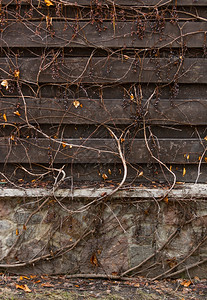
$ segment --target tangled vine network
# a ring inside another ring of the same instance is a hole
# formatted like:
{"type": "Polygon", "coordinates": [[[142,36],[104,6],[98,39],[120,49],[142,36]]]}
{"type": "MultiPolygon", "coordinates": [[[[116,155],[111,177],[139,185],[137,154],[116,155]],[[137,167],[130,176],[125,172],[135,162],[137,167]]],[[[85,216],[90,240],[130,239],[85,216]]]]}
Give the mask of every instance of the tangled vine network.
{"type": "MultiPolygon", "coordinates": [[[[127,234],[127,226],[119,215],[114,211],[111,198],[116,192],[140,187],[161,188],[164,192],[159,199],[143,200],[127,199],[127,207],[136,207],[145,219],[154,211],[159,219],[162,205],[169,205],[168,196],[178,182],[195,183],[204,183],[207,158],[206,107],[206,50],[207,14],[205,1],[153,0],[148,1],[104,0],[0,0],[1,55],[0,60],[0,111],[0,168],[1,184],[22,190],[47,187],[48,193],[32,202],[21,203],[21,207],[29,209],[30,213],[17,233],[15,240],[1,258],[0,269],[12,270],[46,261],[52,261],[69,254],[80,245],[88,245],[91,237],[105,237],[102,214],[106,208],[123,234],[127,234]],[[22,254],[31,220],[42,211],[48,211],[53,224],[38,243],[42,246],[38,253],[25,258],[22,254]],[[92,189],[95,196],[75,204],[57,195],[58,189],[69,190],[72,199],[76,190],[92,189]],[[51,241],[67,226],[74,226],[71,240],[54,246],[51,241]],[[86,226],[80,227],[80,218],[84,218],[86,226]],[[59,208],[64,216],[56,215],[59,208]]],[[[101,253],[100,246],[95,245],[88,260],[104,277],[119,278],[143,273],[147,274],[162,263],[162,253],[196,218],[196,202],[192,199],[188,204],[184,201],[172,201],[178,215],[174,230],[155,251],[138,264],[108,275],[98,258],[101,253]]],[[[157,274],[154,278],[168,277],[180,274],[186,269],[184,265],[207,240],[205,225],[201,232],[196,232],[196,242],[180,260],[170,258],[166,263],[168,267],[157,274]]],[[[189,265],[189,269],[207,261],[205,259],[189,265]]],[[[119,199],[119,203],[126,205],[126,199],[119,199]]]]}

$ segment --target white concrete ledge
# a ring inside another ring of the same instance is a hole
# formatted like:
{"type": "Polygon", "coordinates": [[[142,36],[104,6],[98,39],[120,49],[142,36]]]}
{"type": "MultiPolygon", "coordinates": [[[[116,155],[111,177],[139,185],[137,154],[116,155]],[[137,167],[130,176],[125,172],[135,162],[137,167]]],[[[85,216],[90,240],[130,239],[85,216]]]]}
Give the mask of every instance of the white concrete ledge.
{"type": "MultiPolygon", "coordinates": [[[[180,184],[175,186],[173,190],[169,193],[168,197],[176,199],[207,199],[207,184],[180,184]]],[[[134,188],[120,190],[113,195],[112,198],[126,198],[149,199],[157,199],[162,197],[166,195],[167,190],[161,188],[139,187],[132,187],[134,188]]],[[[53,194],[51,190],[44,188],[29,188],[25,189],[21,188],[8,188],[0,188],[0,199],[13,198],[37,198],[53,196],[53,194]]],[[[93,199],[104,195],[105,194],[109,194],[114,190],[111,188],[105,187],[103,188],[76,188],[72,193],[70,189],[59,189],[55,191],[55,196],[58,198],[77,198],[75,199],[88,198],[93,199]]]]}

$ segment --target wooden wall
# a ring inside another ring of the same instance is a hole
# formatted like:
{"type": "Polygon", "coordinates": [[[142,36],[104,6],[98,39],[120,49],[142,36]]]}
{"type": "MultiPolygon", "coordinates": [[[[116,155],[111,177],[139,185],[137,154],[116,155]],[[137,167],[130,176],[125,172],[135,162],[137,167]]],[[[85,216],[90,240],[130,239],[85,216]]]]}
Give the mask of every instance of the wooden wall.
{"type": "Polygon", "coordinates": [[[126,183],[131,185],[139,183],[157,185],[173,182],[172,171],[180,182],[206,182],[207,142],[207,61],[206,57],[207,5],[206,0],[179,0],[175,1],[159,0],[104,0],[93,0],[47,1],[27,0],[21,1],[1,0],[0,19],[1,45],[0,68],[1,87],[0,110],[0,165],[2,182],[10,180],[13,182],[37,184],[38,175],[45,175],[39,178],[52,183],[60,168],[64,167],[67,178],[75,184],[113,184],[122,180],[124,172],[123,161],[128,167],[126,183]],[[113,135],[119,139],[118,143],[113,135]]]}

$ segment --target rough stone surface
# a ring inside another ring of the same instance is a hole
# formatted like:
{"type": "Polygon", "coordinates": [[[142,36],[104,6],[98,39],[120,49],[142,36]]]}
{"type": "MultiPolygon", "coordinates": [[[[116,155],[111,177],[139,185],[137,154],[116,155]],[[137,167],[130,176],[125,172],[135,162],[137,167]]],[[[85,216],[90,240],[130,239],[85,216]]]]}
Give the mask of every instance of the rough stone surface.
{"type": "Polygon", "coordinates": [[[10,205],[10,203],[7,203],[9,202],[5,200],[1,200],[0,203],[0,218],[5,218],[7,216],[11,213],[12,213],[12,209],[10,205]]]}
{"type": "Polygon", "coordinates": [[[13,223],[7,220],[0,220],[0,234],[4,232],[7,232],[8,234],[8,232],[12,227],[13,224],[11,224],[13,223]]]}
{"type": "MultiPolygon", "coordinates": [[[[151,199],[135,201],[131,201],[130,198],[109,200],[98,205],[93,206],[78,213],[77,209],[85,205],[87,201],[66,199],[62,202],[62,206],[51,198],[44,207],[30,218],[30,216],[38,206],[26,199],[14,199],[0,200],[0,256],[5,258],[0,264],[13,264],[27,262],[26,266],[19,268],[6,268],[12,272],[30,274],[87,273],[120,274],[128,269],[138,265],[152,255],[150,260],[134,273],[152,277],[170,269],[176,263],[183,260],[200,242],[201,246],[182,264],[182,267],[206,259],[207,241],[201,242],[207,233],[207,203],[202,200],[173,200],[157,202],[151,199]],[[166,242],[175,229],[179,229],[177,235],[159,253],[159,250],[166,242]],[[49,260],[45,259],[29,264],[35,259],[49,254],[49,260]],[[55,258],[60,252],[61,255],[55,258]],[[29,217],[29,222],[25,225],[29,217]]],[[[207,263],[187,271],[202,278],[207,270],[207,263]]]]}
{"type": "MultiPolygon", "coordinates": [[[[17,209],[14,215],[15,221],[18,224],[25,224],[31,213],[32,212],[27,211],[23,209],[17,209]]],[[[39,224],[42,220],[42,216],[37,213],[38,214],[33,215],[30,220],[30,224],[39,224]]]]}

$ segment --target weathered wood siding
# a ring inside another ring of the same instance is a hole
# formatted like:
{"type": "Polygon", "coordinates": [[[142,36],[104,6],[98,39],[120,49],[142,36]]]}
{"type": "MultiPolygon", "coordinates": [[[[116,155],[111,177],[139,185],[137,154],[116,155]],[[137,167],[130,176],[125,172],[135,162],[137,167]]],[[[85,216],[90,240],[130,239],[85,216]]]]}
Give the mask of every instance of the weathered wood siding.
{"type": "Polygon", "coordinates": [[[206,56],[207,4],[205,0],[150,1],[128,0],[105,1],[71,0],[61,5],[59,1],[52,1],[53,5],[47,7],[44,1],[21,1],[1,0],[1,41],[0,74],[1,82],[6,81],[9,85],[1,84],[0,113],[1,122],[0,135],[0,169],[12,179],[30,178],[30,174],[23,171],[18,164],[29,170],[41,170],[40,164],[54,167],[64,165],[68,176],[72,176],[75,182],[95,181],[108,182],[121,181],[123,169],[116,142],[107,128],[108,125],[118,137],[125,132],[121,140],[121,145],[129,168],[127,181],[164,183],[172,179],[172,175],[158,164],[158,160],[166,164],[176,175],[178,181],[195,182],[198,174],[198,167],[202,167],[198,182],[205,182],[207,135],[207,63],[206,56]],[[152,154],[158,159],[153,159],[152,154]]]}

